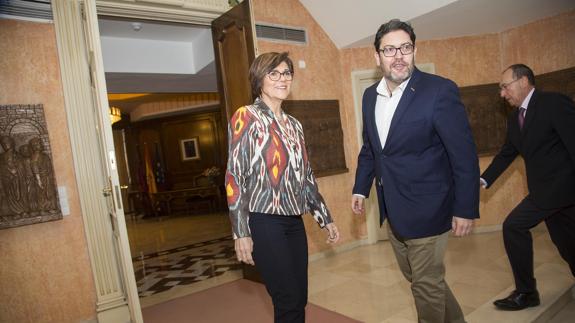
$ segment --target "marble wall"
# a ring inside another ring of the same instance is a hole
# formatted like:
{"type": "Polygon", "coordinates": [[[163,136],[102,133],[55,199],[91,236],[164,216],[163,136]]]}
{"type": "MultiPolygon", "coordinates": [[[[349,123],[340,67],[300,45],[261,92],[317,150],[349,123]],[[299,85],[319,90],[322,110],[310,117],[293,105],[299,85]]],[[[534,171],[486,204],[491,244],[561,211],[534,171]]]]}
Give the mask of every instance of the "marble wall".
{"type": "Polygon", "coordinates": [[[0,104],[43,104],[48,128],[57,185],[65,187],[67,191],[70,213],[62,220],[0,230],[0,300],[0,322],[38,323],[43,322],[76,322],[96,318],[95,307],[96,298],[81,213],[66,118],[54,28],[53,24],[0,19],[0,42],[3,46],[0,64],[0,104]]]}

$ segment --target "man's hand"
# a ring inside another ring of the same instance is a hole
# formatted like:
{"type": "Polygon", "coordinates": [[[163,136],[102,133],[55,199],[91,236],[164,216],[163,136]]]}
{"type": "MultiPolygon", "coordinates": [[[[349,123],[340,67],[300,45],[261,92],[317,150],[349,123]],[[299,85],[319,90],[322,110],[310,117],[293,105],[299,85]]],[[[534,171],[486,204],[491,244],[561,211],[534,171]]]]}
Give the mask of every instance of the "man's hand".
{"type": "Polygon", "coordinates": [[[338,241],[340,237],[338,229],[334,222],[327,224],[326,227],[328,231],[328,238],[326,242],[329,243],[327,244],[335,243],[338,241]]]}
{"type": "Polygon", "coordinates": [[[246,237],[242,238],[235,239],[235,248],[236,254],[238,261],[253,265],[255,264],[252,256],[253,246],[253,242],[251,237],[246,237]]]}
{"type": "Polygon", "coordinates": [[[353,212],[358,215],[362,214],[364,211],[364,202],[365,198],[361,196],[356,195],[352,195],[351,207],[353,212]]]}
{"type": "Polygon", "coordinates": [[[454,216],[452,220],[452,232],[453,232],[455,236],[460,237],[467,235],[471,232],[473,225],[473,219],[470,219],[462,218],[454,216]]]}

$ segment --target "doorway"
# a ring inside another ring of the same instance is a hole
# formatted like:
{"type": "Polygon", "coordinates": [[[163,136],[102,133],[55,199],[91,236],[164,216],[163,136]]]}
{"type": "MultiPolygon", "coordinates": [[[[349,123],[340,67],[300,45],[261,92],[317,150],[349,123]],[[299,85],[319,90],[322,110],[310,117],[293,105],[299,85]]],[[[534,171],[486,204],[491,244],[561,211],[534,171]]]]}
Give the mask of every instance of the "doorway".
{"type": "MultiPolygon", "coordinates": [[[[379,69],[372,69],[352,72],[352,84],[354,99],[354,107],[356,123],[358,146],[361,147],[363,143],[362,134],[363,125],[362,122],[362,97],[365,90],[374,83],[380,81],[382,77],[381,70],[379,69]]],[[[379,207],[377,201],[377,196],[374,185],[373,185],[370,192],[370,198],[365,199],[365,208],[368,238],[368,243],[375,243],[381,240],[388,240],[387,228],[387,221],[381,227],[380,224],[379,207]]]]}
{"type": "Polygon", "coordinates": [[[236,260],[224,196],[223,177],[225,170],[226,126],[223,122],[210,28],[205,26],[119,17],[99,16],[98,20],[110,112],[120,112],[112,126],[117,164],[133,266],[141,305],[145,307],[234,280],[242,277],[240,265],[236,260]]]}
{"type": "MultiPolygon", "coordinates": [[[[71,135],[73,153],[89,251],[97,296],[96,309],[99,322],[113,322],[142,321],[141,312],[133,270],[125,219],[117,168],[116,157],[110,119],[99,33],[97,15],[168,21],[192,24],[207,25],[229,9],[228,1],[214,0],[181,7],[177,3],[167,4],[163,1],[150,1],[134,3],[115,1],[96,2],[83,0],[55,2],[53,8],[59,48],[62,54],[60,59],[69,130],[71,135]]],[[[230,24],[248,33],[252,32],[248,0],[231,10],[240,9],[244,14],[237,19],[247,16],[247,24],[243,21],[230,24]]],[[[230,37],[218,37],[219,42],[230,37]]],[[[230,90],[237,90],[232,85],[230,90]]],[[[244,48],[250,47],[244,43],[244,48]]]]}
{"type": "MultiPolygon", "coordinates": [[[[373,84],[380,81],[383,76],[380,68],[373,68],[375,69],[353,71],[351,76],[352,80],[352,85],[354,100],[354,108],[357,133],[358,146],[361,147],[363,143],[362,132],[363,127],[362,120],[362,99],[364,91],[373,84]]],[[[385,222],[380,226],[380,222],[379,207],[377,201],[375,186],[373,184],[370,194],[370,198],[365,200],[365,204],[367,223],[368,239],[368,243],[375,243],[381,240],[388,240],[388,231],[386,227],[389,223],[385,222]]],[[[421,64],[416,64],[417,68],[424,72],[434,74],[435,72],[435,67],[433,63],[425,63],[421,64]]]]}

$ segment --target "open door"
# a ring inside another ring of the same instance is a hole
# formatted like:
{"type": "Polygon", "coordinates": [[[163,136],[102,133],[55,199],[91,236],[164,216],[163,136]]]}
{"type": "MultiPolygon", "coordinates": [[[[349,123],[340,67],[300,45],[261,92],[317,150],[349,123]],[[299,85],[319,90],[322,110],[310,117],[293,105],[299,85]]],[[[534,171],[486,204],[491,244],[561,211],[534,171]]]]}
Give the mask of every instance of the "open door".
{"type": "MultiPolygon", "coordinates": [[[[212,22],[212,34],[218,79],[218,84],[223,120],[226,125],[236,109],[254,102],[248,77],[249,73],[249,68],[254,59],[256,54],[253,17],[249,0],[245,0],[212,22]]],[[[260,276],[253,266],[242,263],[243,277],[256,282],[263,282],[260,276]]],[[[227,148],[222,155],[227,156],[227,148]]],[[[226,133],[223,138],[228,138],[226,133]]]]}
{"type": "Polygon", "coordinates": [[[212,22],[212,35],[214,46],[214,50],[218,79],[218,85],[222,110],[226,123],[236,109],[253,102],[250,83],[248,79],[249,67],[255,58],[254,29],[250,1],[246,0],[237,5],[212,22]]]}
{"type": "Polygon", "coordinates": [[[107,97],[103,62],[95,1],[83,0],[83,24],[91,78],[92,92],[96,116],[101,140],[98,148],[104,162],[99,165],[102,169],[102,173],[107,175],[105,181],[107,185],[103,189],[102,193],[105,198],[111,223],[111,229],[115,258],[121,273],[119,273],[124,297],[128,305],[131,322],[143,322],[131,256],[121,194],[111,122],[109,114],[109,105],[107,97]]]}

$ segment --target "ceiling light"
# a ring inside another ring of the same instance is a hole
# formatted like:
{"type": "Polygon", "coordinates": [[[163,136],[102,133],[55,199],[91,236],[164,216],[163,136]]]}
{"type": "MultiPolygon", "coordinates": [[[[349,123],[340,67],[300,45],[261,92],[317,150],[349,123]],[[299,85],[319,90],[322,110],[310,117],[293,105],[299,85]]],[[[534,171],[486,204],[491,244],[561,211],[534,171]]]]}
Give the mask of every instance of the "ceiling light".
{"type": "Polygon", "coordinates": [[[133,22],[132,24],[131,22],[132,29],[135,31],[140,31],[142,28],[142,24],[138,22],[133,22]]]}
{"type": "Polygon", "coordinates": [[[109,107],[109,114],[111,119],[111,123],[113,124],[116,122],[120,121],[122,117],[121,116],[121,111],[119,108],[115,107],[109,107]]]}

